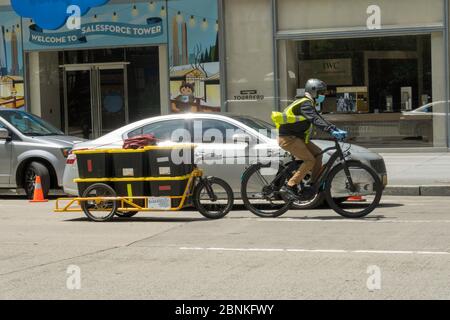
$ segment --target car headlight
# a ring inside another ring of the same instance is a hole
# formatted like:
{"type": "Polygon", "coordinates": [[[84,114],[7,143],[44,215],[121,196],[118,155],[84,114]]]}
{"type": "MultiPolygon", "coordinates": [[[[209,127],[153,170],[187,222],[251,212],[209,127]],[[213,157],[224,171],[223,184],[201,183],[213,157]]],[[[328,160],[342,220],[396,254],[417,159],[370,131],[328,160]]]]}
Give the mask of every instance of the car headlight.
{"type": "Polygon", "coordinates": [[[64,157],[67,158],[69,155],[72,149],[73,148],[62,148],[61,151],[64,157]]]}

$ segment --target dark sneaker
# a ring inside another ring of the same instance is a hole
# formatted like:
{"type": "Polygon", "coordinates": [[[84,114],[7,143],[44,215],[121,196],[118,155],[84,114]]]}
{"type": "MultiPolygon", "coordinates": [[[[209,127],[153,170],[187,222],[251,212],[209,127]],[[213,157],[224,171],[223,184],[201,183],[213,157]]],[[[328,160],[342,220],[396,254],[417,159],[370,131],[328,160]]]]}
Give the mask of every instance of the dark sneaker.
{"type": "Polygon", "coordinates": [[[307,201],[312,200],[315,196],[316,194],[313,188],[311,187],[304,187],[299,193],[299,197],[300,197],[302,201],[307,201]]]}
{"type": "Polygon", "coordinates": [[[291,187],[287,185],[284,185],[280,190],[280,192],[283,198],[287,199],[289,201],[294,201],[298,199],[297,187],[291,187]]]}

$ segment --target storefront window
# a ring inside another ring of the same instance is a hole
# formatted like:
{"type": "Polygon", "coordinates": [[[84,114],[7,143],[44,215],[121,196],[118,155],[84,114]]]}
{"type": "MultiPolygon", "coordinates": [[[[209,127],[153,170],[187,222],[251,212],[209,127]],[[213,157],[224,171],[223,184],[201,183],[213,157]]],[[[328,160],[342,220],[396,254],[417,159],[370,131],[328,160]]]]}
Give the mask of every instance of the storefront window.
{"type": "MultiPolygon", "coordinates": [[[[448,17],[444,0],[395,0],[378,0],[375,4],[366,1],[344,0],[339,1],[327,0],[275,0],[276,28],[277,76],[276,85],[279,93],[276,109],[284,108],[297,94],[301,94],[307,78],[318,78],[327,82],[329,87],[327,100],[319,107],[324,117],[350,133],[350,139],[356,144],[376,148],[414,148],[423,147],[446,148],[448,144],[446,115],[448,111],[447,97],[448,93],[445,48],[448,44],[444,35],[448,17]]],[[[321,132],[317,132],[315,138],[326,137],[321,132]]]]}
{"type": "MultiPolygon", "coordinates": [[[[70,51],[62,52],[60,58],[60,65],[76,64],[105,63],[104,68],[107,68],[107,63],[126,62],[126,89],[128,92],[128,114],[129,122],[137,121],[152,116],[161,114],[160,99],[159,57],[159,51],[157,46],[148,46],[146,47],[133,47],[127,48],[105,49],[70,51]]],[[[118,90],[122,91],[122,87],[118,90]]]]}
{"type": "Polygon", "coordinates": [[[148,2],[144,1],[129,2],[115,1],[91,9],[87,14],[81,17],[80,29],[71,30],[66,24],[57,30],[48,30],[39,28],[32,19],[23,19],[24,30],[23,45],[26,51],[28,84],[28,94],[30,98],[29,111],[42,116],[57,127],[63,128],[66,133],[90,139],[98,137],[129,123],[166,112],[168,103],[166,98],[168,90],[166,49],[168,36],[167,29],[167,1],[148,2]]]}
{"type": "Polygon", "coordinates": [[[159,55],[158,47],[154,46],[133,47],[108,49],[93,49],[37,52],[28,53],[29,82],[31,90],[31,111],[37,114],[41,114],[46,120],[61,128],[68,134],[83,137],[88,139],[103,135],[128,123],[161,114],[159,55]]]}
{"type": "MultiPolygon", "coordinates": [[[[432,35],[404,35],[406,36],[294,41],[288,40],[279,41],[280,95],[280,104],[283,108],[298,94],[303,94],[304,85],[309,78],[319,78],[328,84],[327,100],[319,107],[325,118],[334,123],[339,127],[349,131],[351,140],[358,144],[370,147],[425,147],[445,145],[446,135],[445,123],[446,104],[439,93],[433,86],[435,81],[440,81],[439,75],[434,75],[433,59],[439,59],[441,52],[437,54],[433,47],[432,35]]],[[[316,131],[315,138],[324,138],[323,133],[316,131]]]]}

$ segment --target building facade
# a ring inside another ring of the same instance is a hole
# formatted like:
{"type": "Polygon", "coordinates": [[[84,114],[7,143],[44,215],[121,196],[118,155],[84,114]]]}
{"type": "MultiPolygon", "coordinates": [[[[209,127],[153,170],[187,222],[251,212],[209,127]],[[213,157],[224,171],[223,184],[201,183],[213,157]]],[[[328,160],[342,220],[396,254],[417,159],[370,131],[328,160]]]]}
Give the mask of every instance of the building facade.
{"type": "Polygon", "coordinates": [[[353,143],[379,149],[447,151],[449,146],[449,44],[448,37],[449,9],[448,0],[377,0],[314,0],[197,0],[131,1],[111,0],[105,5],[93,8],[81,18],[81,29],[70,29],[70,22],[58,30],[42,30],[28,17],[20,19],[5,0],[0,8],[1,105],[25,109],[43,117],[69,134],[92,138],[101,135],[125,124],[150,116],[175,112],[227,112],[251,115],[269,122],[272,110],[282,110],[299,94],[308,78],[320,78],[329,84],[327,100],[319,108],[326,118],[349,131],[353,143]]]}

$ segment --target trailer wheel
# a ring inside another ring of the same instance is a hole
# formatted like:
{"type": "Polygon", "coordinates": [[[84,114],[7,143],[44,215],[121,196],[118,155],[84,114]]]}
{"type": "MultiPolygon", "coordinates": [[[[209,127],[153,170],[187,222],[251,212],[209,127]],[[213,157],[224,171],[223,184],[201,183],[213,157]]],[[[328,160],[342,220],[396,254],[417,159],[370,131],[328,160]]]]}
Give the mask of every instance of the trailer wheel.
{"type": "Polygon", "coordinates": [[[81,207],[84,212],[88,218],[92,221],[99,222],[104,222],[112,220],[112,219],[117,212],[117,201],[109,199],[107,198],[114,198],[117,196],[115,191],[109,185],[101,183],[97,183],[90,186],[85,190],[83,194],[83,198],[94,198],[91,200],[87,200],[81,201],[81,207]]]}

